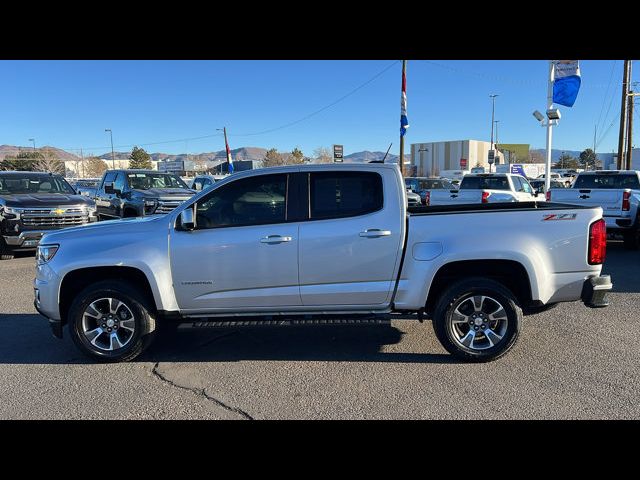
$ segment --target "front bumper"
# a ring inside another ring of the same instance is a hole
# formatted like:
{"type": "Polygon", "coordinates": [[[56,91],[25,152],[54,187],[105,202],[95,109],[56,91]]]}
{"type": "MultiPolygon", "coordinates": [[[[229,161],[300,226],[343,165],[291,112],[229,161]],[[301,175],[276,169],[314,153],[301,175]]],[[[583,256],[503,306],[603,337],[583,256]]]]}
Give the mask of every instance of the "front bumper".
{"type": "Polygon", "coordinates": [[[24,231],[17,235],[11,236],[7,235],[3,235],[4,240],[7,245],[19,248],[36,248],[40,240],[45,233],[48,233],[45,231],[24,231]]]}
{"type": "Polygon", "coordinates": [[[612,283],[609,275],[603,275],[601,276],[593,276],[584,281],[581,297],[582,300],[585,305],[592,308],[599,308],[608,306],[609,304],[605,297],[608,292],[612,290],[612,283]]]}
{"type": "Polygon", "coordinates": [[[57,320],[49,318],[43,311],[39,308],[37,300],[34,300],[34,306],[40,315],[41,315],[47,319],[53,335],[57,338],[62,339],[63,337],[63,325],[61,320],[57,320]]]}

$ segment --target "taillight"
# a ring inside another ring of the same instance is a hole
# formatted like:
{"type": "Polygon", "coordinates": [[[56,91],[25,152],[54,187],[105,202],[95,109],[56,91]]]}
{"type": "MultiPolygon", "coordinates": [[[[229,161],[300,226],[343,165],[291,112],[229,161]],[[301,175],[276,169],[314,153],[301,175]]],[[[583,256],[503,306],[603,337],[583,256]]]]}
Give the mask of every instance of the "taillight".
{"type": "Polygon", "coordinates": [[[624,191],[623,194],[622,207],[622,211],[629,211],[630,209],[630,198],[631,192],[627,191],[624,191]]]}
{"type": "Polygon", "coordinates": [[[429,206],[430,204],[430,191],[427,191],[426,190],[425,195],[423,202],[424,205],[429,206]]]}
{"type": "Polygon", "coordinates": [[[604,219],[600,219],[590,225],[589,233],[588,262],[591,265],[596,265],[604,263],[606,252],[606,225],[604,219]]]}
{"type": "Polygon", "coordinates": [[[548,190],[545,195],[546,199],[546,201],[551,201],[551,190],[548,190]]]}
{"type": "Polygon", "coordinates": [[[490,192],[484,191],[482,193],[482,203],[488,203],[488,199],[491,194],[490,192]]]}

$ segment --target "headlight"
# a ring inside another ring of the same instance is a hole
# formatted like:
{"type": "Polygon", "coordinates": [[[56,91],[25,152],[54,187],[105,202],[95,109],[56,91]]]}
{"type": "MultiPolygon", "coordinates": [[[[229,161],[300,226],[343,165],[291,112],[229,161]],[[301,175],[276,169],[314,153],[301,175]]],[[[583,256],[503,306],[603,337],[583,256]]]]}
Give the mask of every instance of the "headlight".
{"type": "Polygon", "coordinates": [[[42,264],[46,263],[52,259],[55,255],[59,248],[59,245],[55,244],[56,245],[38,245],[37,250],[36,258],[38,264],[42,264]]]}

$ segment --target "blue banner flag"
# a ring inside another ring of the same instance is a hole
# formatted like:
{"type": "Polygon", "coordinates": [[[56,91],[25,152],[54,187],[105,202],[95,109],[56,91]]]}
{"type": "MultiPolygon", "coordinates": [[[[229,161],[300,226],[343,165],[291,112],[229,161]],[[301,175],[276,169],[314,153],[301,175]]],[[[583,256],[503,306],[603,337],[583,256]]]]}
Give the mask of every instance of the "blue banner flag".
{"type": "Polygon", "coordinates": [[[569,107],[573,106],[577,97],[581,84],[580,70],[578,61],[568,61],[557,61],[555,65],[555,71],[553,89],[553,103],[569,107]]]}

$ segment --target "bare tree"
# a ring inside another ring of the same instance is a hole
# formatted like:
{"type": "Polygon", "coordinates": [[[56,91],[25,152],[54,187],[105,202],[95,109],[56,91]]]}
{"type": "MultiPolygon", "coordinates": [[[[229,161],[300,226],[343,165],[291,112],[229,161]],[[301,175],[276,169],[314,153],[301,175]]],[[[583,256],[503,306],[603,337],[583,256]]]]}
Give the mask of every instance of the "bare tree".
{"type": "Polygon", "coordinates": [[[97,157],[93,156],[89,157],[85,160],[84,173],[89,177],[97,178],[102,176],[107,169],[106,163],[101,159],[97,157]]]}
{"type": "Polygon", "coordinates": [[[333,163],[333,158],[330,149],[323,147],[319,147],[314,150],[314,163],[333,163]]]}
{"type": "Polygon", "coordinates": [[[39,159],[34,163],[33,168],[36,171],[56,173],[64,175],[65,173],[65,168],[64,163],[60,161],[50,149],[43,149],[42,152],[42,158],[39,159]]]}

